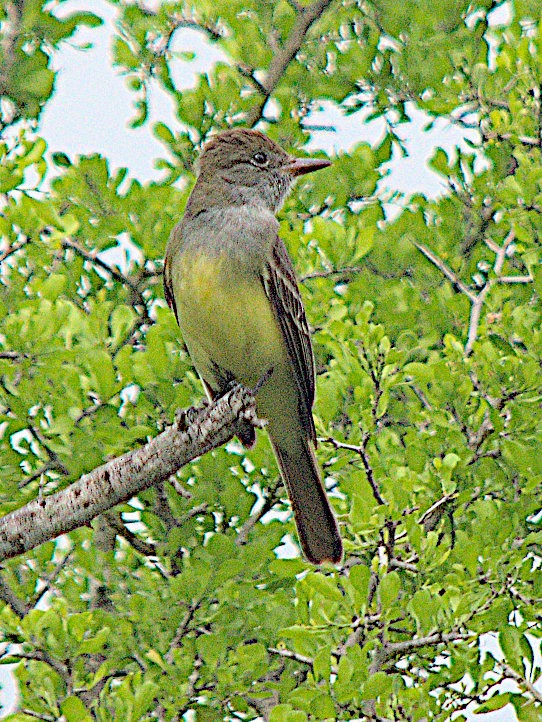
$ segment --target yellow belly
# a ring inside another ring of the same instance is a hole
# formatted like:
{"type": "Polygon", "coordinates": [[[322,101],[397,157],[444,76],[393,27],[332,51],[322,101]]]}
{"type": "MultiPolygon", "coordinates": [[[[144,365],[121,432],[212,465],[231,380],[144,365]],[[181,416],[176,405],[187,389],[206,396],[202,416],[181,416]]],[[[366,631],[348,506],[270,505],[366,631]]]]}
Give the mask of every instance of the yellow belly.
{"type": "Polygon", "coordinates": [[[259,391],[256,400],[258,417],[268,420],[268,431],[276,441],[299,433],[304,427],[299,399],[299,389],[283,335],[259,277],[253,272],[243,272],[217,257],[199,256],[188,263],[183,258],[174,270],[172,279],[180,329],[194,365],[199,374],[215,392],[221,393],[229,380],[235,380],[251,389],[272,369],[272,374],[259,391]]]}
{"type": "Polygon", "coordinates": [[[202,377],[210,381],[213,377],[213,368],[219,367],[243,384],[252,387],[272,367],[282,366],[287,360],[284,342],[268,298],[259,279],[253,275],[245,278],[243,274],[226,266],[218,257],[209,258],[201,256],[190,263],[190,269],[184,268],[183,274],[174,280],[176,301],[181,331],[195,366],[202,377]]]}

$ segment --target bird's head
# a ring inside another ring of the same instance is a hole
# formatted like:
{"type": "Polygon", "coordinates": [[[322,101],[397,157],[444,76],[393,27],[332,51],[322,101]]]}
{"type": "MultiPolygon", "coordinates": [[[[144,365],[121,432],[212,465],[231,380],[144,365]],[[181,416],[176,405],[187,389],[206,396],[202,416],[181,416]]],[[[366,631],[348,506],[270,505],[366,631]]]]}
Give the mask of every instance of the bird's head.
{"type": "Polygon", "coordinates": [[[221,194],[225,194],[234,204],[244,204],[263,205],[274,213],[280,207],[294,179],[298,176],[329,166],[331,162],[326,159],[298,158],[288,155],[279,145],[259,131],[247,129],[235,128],[216,135],[205,144],[198,163],[198,180],[221,194]]]}

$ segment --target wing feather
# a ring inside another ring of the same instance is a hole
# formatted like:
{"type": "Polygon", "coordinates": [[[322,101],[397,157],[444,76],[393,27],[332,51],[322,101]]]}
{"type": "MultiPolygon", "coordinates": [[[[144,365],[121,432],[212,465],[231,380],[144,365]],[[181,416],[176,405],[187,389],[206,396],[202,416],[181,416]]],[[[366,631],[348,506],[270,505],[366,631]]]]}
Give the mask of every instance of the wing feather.
{"type": "Polygon", "coordinates": [[[310,333],[293,266],[283,242],[278,236],[272,248],[269,260],[263,272],[262,281],[283,335],[292,365],[299,391],[300,410],[305,427],[312,442],[317,441],[312,414],[315,392],[315,368],[310,333]]]}

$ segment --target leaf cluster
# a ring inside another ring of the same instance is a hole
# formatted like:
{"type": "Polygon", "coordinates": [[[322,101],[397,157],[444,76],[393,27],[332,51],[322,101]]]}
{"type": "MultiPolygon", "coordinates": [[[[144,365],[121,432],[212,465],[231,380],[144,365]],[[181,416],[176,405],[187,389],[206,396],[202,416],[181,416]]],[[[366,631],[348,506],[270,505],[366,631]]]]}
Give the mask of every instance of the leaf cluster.
{"type": "MultiPolygon", "coordinates": [[[[210,130],[255,122],[290,151],[306,143],[313,110],[330,101],[347,113],[365,107],[386,119],[386,137],[339,154],[331,167],[298,185],[280,213],[280,233],[295,260],[316,352],[318,453],[347,550],[341,566],[315,569],[299,558],[288,507],[265,432],[251,452],[233,442],[185,467],[169,482],[109,511],[84,528],[4,564],[0,578],[2,662],[18,663],[19,709],[9,719],[124,720],[178,720],[191,713],[199,720],[444,720],[512,705],[521,722],[540,718],[541,554],[542,323],[540,255],[541,71],[538,3],[515,1],[505,27],[490,20],[499,3],[306,1],[216,2],[160,3],[157,8],[119,3],[114,59],[135,92],[136,123],[145,123],[153,81],[172,97],[183,129],[153,128],[169,152],[161,181],[142,185],[101,157],[52,156],[59,174],[45,191],[46,143],[27,131],[0,145],[0,260],[0,504],[3,513],[62,488],[103,463],[143,443],[203,394],[162,293],[162,259],[167,237],[187,201],[195,152],[210,130]],[[447,186],[441,197],[392,198],[383,190],[386,164],[401,148],[395,132],[411,102],[432,115],[478,131],[471,152],[435,150],[430,164],[447,186]],[[173,65],[182,61],[175,38],[187,28],[200,30],[226,57],[186,91],[176,87],[173,65]]],[[[40,3],[22,3],[26,38],[39,35],[54,48],[88,17],[56,22],[40,3]]],[[[43,87],[33,102],[11,79],[10,92],[22,115],[36,117],[52,86],[43,87]]],[[[25,45],[8,10],[15,52],[44,65],[42,44],[25,45]]],[[[2,78],[12,78],[8,57],[1,57],[2,78]]],[[[34,66],[19,71],[32,81],[34,66]]]]}

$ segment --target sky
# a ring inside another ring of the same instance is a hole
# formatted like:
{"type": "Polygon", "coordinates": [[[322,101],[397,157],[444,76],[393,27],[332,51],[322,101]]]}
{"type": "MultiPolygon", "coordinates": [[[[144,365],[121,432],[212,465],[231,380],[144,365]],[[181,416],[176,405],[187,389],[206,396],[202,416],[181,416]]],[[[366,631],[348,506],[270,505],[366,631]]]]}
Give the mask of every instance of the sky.
{"type": "MultiPolygon", "coordinates": [[[[143,182],[159,178],[161,173],[154,168],[154,160],[165,155],[164,148],[151,133],[152,124],[160,120],[174,129],[178,126],[171,101],[156,87],[152,90],[150,120],[143,128],[131,129],[127,124],[133,116],[133,94],[126,88],[126,80],[111,66],[111,50],[116,10],[112,5],[100,0],[67,0],[59,10],[59,14],[70,14],[77,10],[94,11],[106,21],[103,27],[95,29],[82,28],[73,41],[65,45],[55,58],[55,68],[58,72],[54,95],[42,114],[39,132],[47,140],[50,152],[62,151],[72,159],[78,155],[101,153],[109,159],[112,168],[127,167],[131,176],[143,182]],[[92,42],[92,48],[83,51],[76,47],[92,42]]],[[[400,131],[409,154],[405,157],[395,157],[389,165],[389,173],[382,183],[387,189],[407,194],[420,192],[433,197],[445,191],[442,179],[428,168],[427,163],[437,145],[452,153],[457,145],[467,150],[464,131],[442,120],[437,121],[431,131],[423,132],[429,119],[421,112],[411,109],[411,122],[401,126],[400,131]]],[[[358,113],[345,118],[333,104],[329,104],[311,120],[335,127],[335,132],[315,132],[307,148],[324,150],[331,154],[348,150],[361,140],[376,145],[382,138],[385,126],[381,120],[365,123],[363,113],[358,113]]],[[[180,61],[174,72],[176,81],[182,89],[194,86],[198,73],[208,71],[213,64],[225,57],[217,46],[209,44],[198,31],[186,29],[176,32],[173,50],[195,52],[195,60],[180,61]]],[[[1,718],[13,710],[16,688],[9,668],[0,667],[0,685],[1,718]]],[[[497,713],[469,716],[472,722],[513,722],[517,719],[510,705],[497,713]]],[[[499,654],[498,642],[490,635],[485,635],[482,646],[499,654]]],[[[506,684],[502,689],[512,689],[514,684],[506,684]]],[[[474,131],[468,136],[472,141],[476,138],[474,131]]]]}
{"type": "MultiPolygon", "coordinates": [[[[64,46],[56,59],[58,74],[55,93],[42,115],[40,128],[52,151],[64,151],[70,156],[98,152],[108,156],[114,168],[128,167],[132,176],[144,181],[159,178],[159,172],[152,166],[155,159],[165,154],[164,148],[153,136],[150,129],[154,122],[161,121],[173,128],[178,127],[171,101],[156,85],[152,90],[150,120],[143,128],[129,129],[126,124],[134,114],[132,104],[135,96],[126,88],[126,79],[111,67],[111,46],[114,29],[115,7],[101,0],[78,1],[68,0],[62,7],[62,14],[68,14],[78,9],[93,10],[107,22],[98,29],[81,29],[73,43],[64,46]],[[94,47],[85,51],[78,50],[76,46],[90,41],[94,47]]],[[[421,192],[434,196],[444,191],[442,179],[427,167],[426,162],[437,145],[453,152],[457,144],[467,150],[464,131],[440,119],[432,132],[422,132],[429,118],[411,107],[412,122],[401,126],[400,131],[408,149],[408,157],[394,159],[390,166],[390,174],[385,180],[386,187],[406,193],[421,192]]],[[[362,140],[375,144],[384,136],[384,122],[378,119],[365,124],[363,112],[346,117],[331,102],[311,120],[334,126],[335,132],[315,132],[308,148],[320,148],[331,154],[350,148],[362,140]]],[[[173,74],[180,88],[185,89],[195,85],[197,74],[210,69],[215,62],[227,58],[217,46],[206,42],[202,34],[192,29],[182,29],[176,32],[172,50],[196,53],[193,61],[180,61],[173,74]]],[[[473,130],[469,138],[473,140],[477,137],[473,130]]]]}

